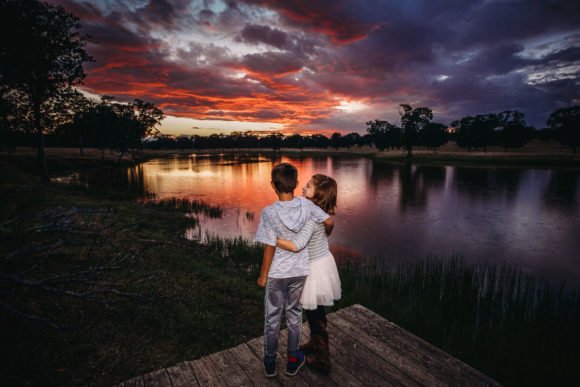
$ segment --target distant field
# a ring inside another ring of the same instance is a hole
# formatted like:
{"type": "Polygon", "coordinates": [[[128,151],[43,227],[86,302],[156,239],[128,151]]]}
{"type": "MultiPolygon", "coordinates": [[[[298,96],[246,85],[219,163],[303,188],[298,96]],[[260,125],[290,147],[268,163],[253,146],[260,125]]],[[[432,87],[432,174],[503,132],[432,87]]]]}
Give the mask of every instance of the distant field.
{"type": "MultiPolygon", "coordinates": [[[[424,147],[415,147],[412,152],[413,158],[409,161],[426,163],[431,162],[442,163],[511,164],[523,165],[580,167],[580,152],[574,154],[571,149],[555,141],[543,141],[534,139],[518,150],[510,150],[506,152],[502,146],[490,146],[485,152],[481,149],[470,152],[458,146],[453,142],[449,142],[435,151],[424,147]]],[[[367,146],[355,146],[348,148],[306,148],[302,149],[292,148],[282,148],[275,151],[270,148],[205,149],[201,150],[189,149],[143,150],[142,155],[136,158],[143,160],[158,156],[164,156],[174,154],[248,152],[302,154],[328,154],[345,156],[352,155],[394,160],[407,160],[405,149],[381,151],[367,146]]],[[[84,149],[84,156],[80,156],[79,148],[46,148],[46,153],[48,157],[72,160],[98,160],[117,161],[119,154],[114,152],[106,151],[104,153],[97,149],[91,148],[84,149]]],[[[33,147],[17,147],[12,154],[23,156],[35,155],[36,151],[33,147]]],[[[133,161],[133,157],[130,153],[123,156],[122,161],[133,161]]],[[[4,149],[1,153],[6,154],[4,149]]]]}

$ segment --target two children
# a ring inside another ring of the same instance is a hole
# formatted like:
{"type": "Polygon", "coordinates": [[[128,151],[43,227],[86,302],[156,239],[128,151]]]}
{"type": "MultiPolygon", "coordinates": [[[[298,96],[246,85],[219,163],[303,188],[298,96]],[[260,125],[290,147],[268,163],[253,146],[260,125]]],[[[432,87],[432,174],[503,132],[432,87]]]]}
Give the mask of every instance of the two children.
{"type": "MultiPolygon", "coordinates": [[[[333,221],[325,211],[311,201],[302,197],[294,197],[294,191],[298,183],[296,167],[288,163],[281,163],[272,168],[271,184],[280,200],[263,209],[255,240],[265,244],[263,261],[258,284],[265,288],[264,364],[266,376],[271,377],[276,375],[276,359],[277,343],[282,314],[285,307],[286,321],[288,328],[287,375],[295,375],[305,363],[305,357],[300,348],[301,324],[302,324],[301,299],[311,264],[309,257],[309,249],[303,248],[314,233],[322,231],[323,239],[333,228],[333,221]],[[281,246],[286,245],[289,251],[276,246],[278,242],[281,246]]],[[[325,323],[325,316],[320,313],[318,298],[312,296],[316,291],[305,292],[303,301],[307,307],[314,307],[315,314],[308,318],[314,342],[302,347],[305,351],[316,347],[317,337],[323,337],[325,332],[315,327],[317,323],[322,328],[321,322],[325,323]]],[[[311,179],[305,190],[304,194],[315,184],[311,179]]],[[[326,334],[326,358],[328,358],[328,338],[326,334]]],[[[340,298],[340,283],[338,283],[338,298],[340,298]]],[[[337,202],[335,198],[330,214],[337,202]]],[[[337,297],[336,292],[332,292],[331,297],[337,297]]],[[[320,258],[317,254],[313,249],[314,256],[320,258]]]]}

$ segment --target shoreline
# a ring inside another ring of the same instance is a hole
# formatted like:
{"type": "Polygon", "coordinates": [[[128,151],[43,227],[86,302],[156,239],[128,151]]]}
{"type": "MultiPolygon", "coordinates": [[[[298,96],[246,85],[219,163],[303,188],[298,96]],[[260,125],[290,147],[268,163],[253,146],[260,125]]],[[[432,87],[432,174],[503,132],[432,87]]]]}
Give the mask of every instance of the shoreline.
{"type": "MultiPolygon", "coordinates": [[[[190,149],[162,149],[158,150],[144,149],[141,154],[134,156],[129,153],[118,161],[122,165],[139,163],[158,157],[185,156],[195,154],[207,154],[211,155],[228,154],[259,154],[270,155],[313,156],[362,157],[379,161],[428,165],[468,166],[553,168],[580,169],[580,153],[574,154],[571,149],[561,145],[554,141],[545,142],[538,140],[533,140],[517,151],[505,150],[501,147],[488,147],[487,151],[478,150],[469,152],[453,143],[448,143],[436,150],[427,149],[423,147],[415,147],[411,158],[406,157],[406,151],[402,149],[379,151],[375,148],[357,146],[349,148],[307,148],[303,149],[289,148],[274,149],[268,148],[190,149]]],[[[84,156],[80,156],[79,148],[46,147],[47,158],[52,160],[53,164],[60,164],[57,159],[61,159],[66,165],[70,162],[77,163],[83,169],[88,164],[103,164],[109,166],[117,165],[118,154],[108,151],[103,152],[94,148],[84,148],[84,156]]],[[[19,157],[36,156],[36,149],[31,147],[16,147],[12,152],[2,149],[0,154],[19,157]]]]}

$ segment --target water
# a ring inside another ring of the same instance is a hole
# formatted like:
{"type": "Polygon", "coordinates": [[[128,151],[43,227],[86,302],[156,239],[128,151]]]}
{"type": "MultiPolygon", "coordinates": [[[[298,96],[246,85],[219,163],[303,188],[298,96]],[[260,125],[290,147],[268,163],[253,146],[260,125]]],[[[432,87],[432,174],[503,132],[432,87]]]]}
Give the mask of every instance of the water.
{"type": "Polygon", "coordinates": [[[200,226],[186,231],[187,238],[203,239],[207,233],[227,237],[242,236],[252,240],[257,228],[262,208],[274,202],[276,197],[269,183],[271,167],[280,162],[291,162],[299,169],[298,195],[312,174],[321,173],[334,177],[338,183],[338,205],[334,231],[330,237],[331,249],[339,261],[351,259],[364,259],[379,263],[388,262],[417,261],[429,256],[448,257],[457,253],[469,262],[510,263],[533,275],[538,275],[556,282],[564,281],[575,287],[580,286],[580,172],[566,170],[424,166],[388,163],[362,158],[319,157],[268,157],[255,155],[197,155],[153,160],[120,173],[96,171],[82,173],[68,178],[88,184],[116,184],[120,181],[134,189],[154,194],[156,199],[176,197],[202,201],[224,208],[223,218],[214,219],[200,215],[200,226]]]}

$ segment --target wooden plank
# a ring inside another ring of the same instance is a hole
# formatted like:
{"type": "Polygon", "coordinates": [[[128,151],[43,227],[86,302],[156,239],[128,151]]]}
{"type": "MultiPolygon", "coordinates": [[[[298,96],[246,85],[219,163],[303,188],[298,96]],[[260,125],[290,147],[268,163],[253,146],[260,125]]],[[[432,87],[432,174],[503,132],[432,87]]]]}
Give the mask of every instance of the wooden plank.
{"type": "Polygon", "coordinates": [[[166,369],[170,378],[171,383],[173,387],[200,386],[189,363],[183,362],[171,367],[166,369]]]}
{"type": "Polygon", "coordinates": [[[188,362],[193,371],[196,378],[200,386],[226,386],[225,382],[221,378],[217,372],[215,372],[215,368],[212,367],[212,370],[208,369],[205,363],[202,359],[200,359],[190,362],[188,362]]]}
{"type": "Polygon", "coordinates": [[[451,384],[460,384],[466,381],[454,370],[450,371],[449,365],[442,360],[442,356],[433,356],[427,353],[421,343],[414,337],[405,337],[391,329],[394,324],[381,317],[378,319],[374,316],[365,316],[358,313],[352,313],[347,308],[335,313],[333,318],[341,318],[352,323],[365,331],[377,341],[381,342],[402,354],[404,357],[412,359],[418,363],[422,364],[427,370],[436,370],[437,373],[446,375],[451,384]]]}
{"type": "Polygon", "coordinates": [[[230,354],[228,350],[223,351],[211,354],[209,357],[211,359],[220,375],[224,380],[228,386],[244,386],[251,385],[252,383],[235,359],[232,354],[230,354]]]}
{"type": "Polygon", "coordinates": [[[119,384],[118,387],[144,387],[144,385],[143,376],[140,376],[133,378],[124,382],[119,384]]]}
{"type": "Polygon", "coordinates": [[[432,362],[434,367],[440,367],[443,372],[457,384],[483,385],[500,386],[497,382],[491,378],[449,354],[407,331],[379,315],[360,305],[356,304],[352,306],[341,310],[335,313],[348,319],[379,340],[390,345],[398,344],[402,349],[406,348],[409,353],[420,353],[426,363],[432,362]]]}
{"type": "MultiPolygon", "coordinates": [[[[345,378],[345,382],[339,381],[338,385],[378,385],[387,386],[391,385],[388,381],[383,378],[370,367],[360,362],[359,357],[360,354],[352,351],[346,351],[340,342],[332,339],[332,333],[330,337],[329,349],[332,369],[330,375],[332,375],[338,370],[342,370],[342,373],[350,376],[345,378]]],[[[304,334],[304,336],[309,336],[309,334],[304,334]]]]}
{"type": "Polygon", "coordinates": [[[252,352],[246,343],[233,347],[230,351],[238,363],[244,370],[246,374],[253,384],[259,386],[280,386],[280,383],[274,378],[268,378],[265,376],[263,364],[263,359],[258,357],[255,353],[252,352]]]}
{"type": "Polygon", "coordinates": [[[330,340],[341,350],[343,357],[347,357],[349,361],[345,367],[347,371],[353,374],[358,374],[359,378],[364,378],[364,384],[381,385],[389,384],[393,385],[418,386],[417,382],[388,363],[384,362],[384,360],[349,336],[338,330],[333,330],[329,336],[330,340]]]}
{"type": "MultiPolygon", "coordinates": [[[[329,348],[330,357],[331,365],[331,371],[328,376],[333,384],[329,385],[348,386],[360,386],[363,382],[350,373],[340,364],[336,361],[341,355],[339,350],[335,348],[334,343],[330,343],[329,348]]],[[[310,338],[310,331],[306,323],[303,327],[302,338],[302,343],[306,343],[310,338]]],[[[316,371],[309,370],[308,372],[314,372],[316,371]]]]}
{"type": "MultiPolygon", "coordinates": [[[[497,382],[443,351],[360,305],[356,304],[329,315],[329,325],[331,372],[327,375],[311,371],[307,365],[294,377],[285,376],[287,340],[287,329],[280,331],[278,343],[277,378],[265,378],[263,364],[264,337],[259,337],[233,348],[206,356],[194,361],[186,362],[123,382],[119,386],[125,387],[214,386],[235,385],[297,386],[314,385],[318,386],[391,385],[403,385],[407,386],[422,385],[436,386],[459,385],[478,385],[500,386],[497,382]]],[[[302,343],[308,341],[310,334],[307,324],[303,324],[302,343]]]]}
{"type": "Polygon", "coordinates": [[[426,356],[430,356],[441,361],[446,363],[451,373],[455,374],[459,378],[463,378],[461,381],[476,385],[490,385],[499,386],[500,384],[488,376],[442,350],[418,337],[363,306],[357,304],[345,310],[346,313],[365,316],[369,319],[373,319],[379,322],[379,331],[386,331],[390,330],[397,338],[411,342],[426,356]]]}
{"type": "Polygon", "coordinates": [[[432,386],[446,386],[451,385],[446,381],[436,376],[440,372],[427,372],[424,362],[419,361],[419,359],[405,356],[384,343],[371,336],[354,324],[339,315],[332,315],[330,319],[328,328],[331,333],[334,331],[339,330],[370,350],[387,362],[421,384],[432,386]]]}
{"type": "Polygon", "coordinates": [[[145,387],[171,387],[171,382],[167,373],[166,369],[161,369],[148,374],[143,376],[145,387]]]}
{"type": "Polygon", "coordinates": [[[358,313],[348,313],[345,309],[335,314],[335,318],[342,318],[357,326],[363,330],[377,342],[381,343],[401,354],[402,357],[416,363],[445,383],[452,385],[459,385],[468,384],[465,378],[461,376],[455,367],[451,367],[443,360],[441,356],[429,354],[417,340],[412,336],[406,337],[388,328],[385,324],[393,324],[381,316],[379,321],[373,316],[364,316],[358,313]]]}

